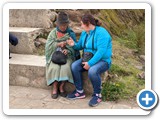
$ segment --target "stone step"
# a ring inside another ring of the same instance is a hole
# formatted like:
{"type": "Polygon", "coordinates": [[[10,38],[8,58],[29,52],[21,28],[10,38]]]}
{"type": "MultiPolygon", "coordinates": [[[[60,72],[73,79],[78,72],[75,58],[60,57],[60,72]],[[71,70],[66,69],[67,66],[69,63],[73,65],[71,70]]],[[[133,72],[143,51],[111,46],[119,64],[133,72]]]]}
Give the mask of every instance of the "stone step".
{"type": "Polygon", "coordinates": [[[28,86],[43,88],[47,89],[45,78],[45,57],[43,56],[30,55],[18,54],[11,54],[11,58],[12,57],[9,61],[9,84],[11,85],[28,86]]]}
{"type": "MultiPolygon", "coordinates": [[[[47,83],[45,77],[46,76],[45,69],[45,57],[43,56],[30,55],[20,54],[11,54],[11,58],[12,57],[9,61],[9,84],[12,85],[20,86],[24,86],[29,87],[27,86],[40,88],[47,89],[51,89],[51,87],[47,86],[47,83]]],[[[87,72],[84,72],[82,76],[83,76],[84,89],[86,93],[91,94],[92,94],[93,91],[91,82],[90,81],[88,78],[87,72]]],[[[69,92],[73,91],[75,88],[73,84],[69,83],[67,83],[65,87],[65,89],[69,92]]],[[[103,79],[105,79],[105,75],[106,74],[102,75],[103,79]]]]}
{"type": "Polygon", "coordinates": [[[18,39],[18,45],[14,46],[10,44],[9,49],[10,47],[10,51],[13,53],[24,54],[33,54],[35,50],[34,39],[38,38],[36,37],[38,36],[42,33],[43,29],[39,28],[34,28],[18,27],[10,27],[9,30],[9,32],[16,36],[18,39]]]}
{"type": "MultiPolygon", "coordinates": [[[[10,27],[9,30],[9,32],[16,36],[18,39],[18,45],[14,46],[10,44],[9,46],[10,50],[11,53],[22,54],[32,54],[37,53],[37,48],[35,46],[35,42],[36,38],[40,36],[45,30],[42,28],[35,28],[19,27],[10,27]]],[[[73,30],[75,31],[76,35],[76,36],[80,36],[80,34],[82,30],[80,28],[76,27],[74,27],[73,30]]]]}

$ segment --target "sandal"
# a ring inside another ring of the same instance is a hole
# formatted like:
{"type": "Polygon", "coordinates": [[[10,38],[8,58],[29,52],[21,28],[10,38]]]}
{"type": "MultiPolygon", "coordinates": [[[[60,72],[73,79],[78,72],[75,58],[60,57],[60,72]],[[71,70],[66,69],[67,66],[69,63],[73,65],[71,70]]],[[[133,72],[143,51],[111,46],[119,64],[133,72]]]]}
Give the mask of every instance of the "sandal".
{"type": "Polygon", "coordinates": [[[64,90],[64,92],[59,92],[59,94],[60,96],[65,97],[67,96],[67,94],[64,90]]]}
{"type": "Polygon", "coordinates": [[[57,99],[58,97],[58,92],[54,94],[51,94],[51,96],[53,99],[57,99]]]}

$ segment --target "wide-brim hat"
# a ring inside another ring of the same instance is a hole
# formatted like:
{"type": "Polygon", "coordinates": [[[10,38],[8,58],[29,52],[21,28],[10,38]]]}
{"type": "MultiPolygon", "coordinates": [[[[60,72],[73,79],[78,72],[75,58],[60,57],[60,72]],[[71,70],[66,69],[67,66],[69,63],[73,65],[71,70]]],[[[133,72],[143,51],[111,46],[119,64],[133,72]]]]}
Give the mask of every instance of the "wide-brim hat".
{"type": "Polygon", "coordinates": [[[60,25],[61,24],[65,24],[69,23],[69,19],[68,15],[64,12],[59,12],[57,17],[56,24],[60,25]]]}

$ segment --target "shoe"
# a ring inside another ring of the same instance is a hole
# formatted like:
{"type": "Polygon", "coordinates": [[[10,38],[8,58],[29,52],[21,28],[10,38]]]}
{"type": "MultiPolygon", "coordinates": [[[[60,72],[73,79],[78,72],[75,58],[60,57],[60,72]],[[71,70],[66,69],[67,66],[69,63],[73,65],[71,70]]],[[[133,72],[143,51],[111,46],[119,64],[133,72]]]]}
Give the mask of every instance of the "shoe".
{"type": "Polygon", "coordinates": [[[84,92],[82,93],[80,93],[75,90],[76,91],[74,91],[70,94],[67,95],[67,98],[70,99],[74,99],[81,98],[79,99],[85,98],[85,96],[84,92]]]}
{"type": "Polygon", "coordinates": [[[59,92],[59,94],[60,96],[65,97],[67,96],[67,94],[64,90],[64,92],[59,92]]]}
{"type": "Polygon", "coordinates": [[[94,107],[98,105],[102,100],[102,98],[97,95],[99,94],[94,94],[93,93],[92,98],[89,102],[89,106],[94,107]]]}
{"type": "Polygon", "coordinates": [[[54,94],[51,94],[51,96],[53,99],[57,99],[58,97],[58,93],[54,94]]]}
{"type": "Polygon", "coordinates": [[[67,96],[67,94],[64,89],[64,85],[66,83],[62,82],[60,82],[58,83],[59,89],[58,91],[60,96],[65,97],[67,96]],[[60,91],[60,87],[62,91],[63,89],[63,92],[60,91]],[[63,86],[60,85],[62,85],[63,83],[63,86]]]}

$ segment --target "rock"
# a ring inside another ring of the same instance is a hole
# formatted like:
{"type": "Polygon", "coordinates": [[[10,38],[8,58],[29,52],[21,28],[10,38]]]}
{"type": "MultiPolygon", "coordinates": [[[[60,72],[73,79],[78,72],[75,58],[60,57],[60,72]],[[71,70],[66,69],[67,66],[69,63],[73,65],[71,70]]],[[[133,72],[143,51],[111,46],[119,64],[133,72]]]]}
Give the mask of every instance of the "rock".
{"type": "Polygon", "coordinates": [[[67,15],[68,13],[69,18],[71,21],[79,23],[80,21],[80,19],[82,15],[80,11],[75,11],[71,10],[73,11],[66,11],[67,15]]]}
{"type": "Polygon", "coordinates": [[[39,38],[38,41],[43,45],[47,44],[46,43],[46,39],[42,38],[39,38]]]}
{"type": "Polygon", "coordinates": [[[42,44],[38,41],[34,41],[34,45],[37,47],[38,47],[42,44]]]}
{"type": "Polygon", "coordinates": [[[143,68],[143,66],[135,66],[137,69],[142,70],[143,68]]]}
{"type": "Polygon", "coordinates": [[[102,79],[102,83],[104,83],[108,80],[109,74],[109,72],[107,71],[101,75],[102,79]]]}
{"type": "Polygon", "coordinates": [[[55,22],[57,17],[57,13],[55,12],[50,12],[48,15],[51,21],[54,22],[55,22]]]}
{"type": "Polygon", "coordinates": [[[114,78],[114,75],[110,74],[108,76],[109,79],[114,78]]]}
{"type": "Polygon", "coordinates": [[[46,39],[42,38],[38,38],[37,41],[40,42],[41,45],[45,45],[46,43],[46,39]]]}
{"type": "Polygon", "coordinates": [[[9,12],[9,26],[12,27],[24,27],[41,28],[49,28],[53,27],[53,22],[51,21],[54,21],[56,17],[55,12],[51,12],[50,10],[44,9],[10,9],[9,12]]]}
{"type": "Polygon", "coordinates": [[[72,28],[73,30],[76,34],[76,36],[80,36],[80,35],[82,31],[81,27],[80,26],[78,27],[74,25],[72,25],[73,27],[72,28]]]}
{"type": "Polygon", "coordinates": [[[139,58],[144,61],[145,61],[145,55],[140,55],[139,58]]]}
{"type": "Polygon", "coordinates": [[[118,78],[118,75],[116,74],[113,75],[115,76],[113,77],[118,78]]]}
{"type": "Polygon", "coordinates": [[[145,72],[141,72],[143,73],[140,73],[136,76],[140,79],[145,79],[145,72]]]}

